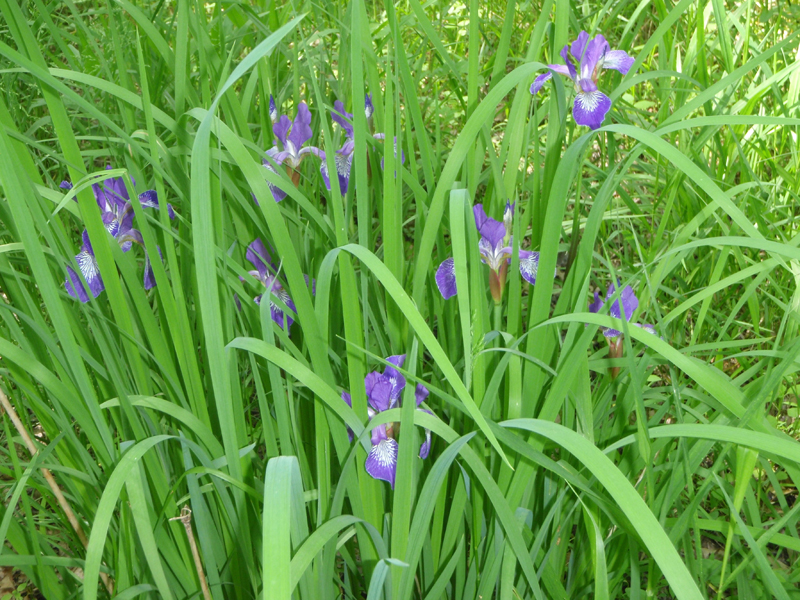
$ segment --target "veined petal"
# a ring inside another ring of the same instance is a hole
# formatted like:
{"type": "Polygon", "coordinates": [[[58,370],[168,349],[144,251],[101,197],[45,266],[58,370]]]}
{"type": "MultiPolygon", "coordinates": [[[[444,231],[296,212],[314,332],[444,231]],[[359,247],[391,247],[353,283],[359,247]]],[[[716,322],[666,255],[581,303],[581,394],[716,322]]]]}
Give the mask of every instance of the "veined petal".
{"type": "Polygon", "coordinates": [[[627,74],[635,61],[633,57],[629,56],[625,51],[619,50],[612,50],[605,53],[602,62],[602,68],[607,69],[612,69],[617,70],[623,74],[627,74]]]}
{"type": "Polygon", "coordinates": [[[395,407],[399,400],[402,392],[406,384],[405,378],[395,367],[399,368],[403,365],[406,355],[395,355],[387,357],[387,361],[393,366],[387,366],[384,371],[384,376],[388,379],[392,386],[391,393],[391,399],[389,408],[395,407]]]}
{"type": "Polygon", "coordinates": [[[144,276],[143,281],[144,289],[148,290],[156,286],[156,282],[152,266],[149,255],[146,251],[145,253],[145,257],[144,276]]]}
{"type": "Polygon", "coordinates": [[[426,400],[430,393],[428,389],[424,385],[417,383],[415,390],[415,396],[416,406],[419,407],[421,403],[426,400]]]}
{"type": "MultiPolygon", "coordinates": [[[[156,190],[148,190],[138,196],[141,205],[146,208],[150,207],[160,209],[156,190]]],[[[175,219],[175,214],[173,208],[170,204],[167,204],[168,215],[170,219],[175,219]]]]}
{"type": "MultiPolygon", "coordinates": [[[[574,80],[577,78],[577,74],[576,69],[573,63],[573,59],[570,52],[570,45],[565,45],[560,52],[560,55],[564,61],[568,71],[570,78],[574,80]]],[[[579,58],[574,60],[579,64],[579,58]]]]}
{"type": "Polygon", "coordinates": [[[536,283],[536,277],[538,272],[539,256],[539,252],[520,250],[520,261],[519,265],[521,274],[524,279],[532,285],[536,283]]]}
{"type": "Polygon", "coordinates": [[[577,124],[587,126],[594,130],[599,128],[611,106],[611,101],[605,94],[598,90],[591,92],[579,92],[575,97],[573,111],[573,115],[577,124]]]}
{"type": "Polygon", "coordinates": [[[310,126],[311,120],[311,113],[306,103],[302,102],[298,105],[297,113],[292,124],[291,131],[287,139],[293,144],[295,149],[299,150],[303,144],[311,138],[313,134],[312,130],[310,126]]]}
{"type": "Polygon", "coordinates": [[[289,314],[285,313],[281,307],[272,298],[277,297],[290,311],[295,312],[296,308],[287,291],[274,278],[270,278],[269,282],[267,286],[268,289],[266,293],[270,293],[270,310],[273,321],[281,328],[288,332],[294,320],[289,314]]]}
{"type": "Polygon", "coordinates": [[[340,193],[344,196],[347,192],[349,186],[349,182],[353,157],[352,149],[349,153],[345,149],[349,146],[346,143],[342,150],[337,151],[334,157],[335,161],[340,188],[340,193]]]}
{"type": "Polygon", "coordinates": [[[552,78],[552,73],[553,72],[549,71],[536,77],[530,87],[530,93],[534,95],[538,93],[543,86],[548,80],[552,78]]]}
{"type": "Polygon", "coordinates": [[[104,289],[104,284],[93,252],[90,246],[84,245],[80,253],[75,258],[81,274],[86,282],[93,297],[97,297],[104,289]]]}
{"type": "Polygon", "coordinates": [[[481,203],[474,206],[473,210],[476,226],[480,235],[487,240],[492,248],[502,241],[506,233],[504,223],[491,218],[487,216],[481,203]]]}
{"type": "Polygon", "coordinates": [[[83,282],[80,277],[71,266],[67,266],[68,274],[65,280],[65,289],[70,296],[79,300],[84,303],[88,302],[90,298],[86,291],[83,282]]]}
{"type": "Polygon", "coordinates": [[[372,118],[374,111],[374,106],[372,100],[372,95],[368,93],[365,96],[365,115],[367,119],[372,118]]]}
{"type": "Polygon", "coordinates": [[[454,259],[451,257],[442,262],[437,269],[435,276],[435,281],[440,292],[445,300],[457,294],[456,280],[454,266],[454,259]]]}
{"type": "Polygon", "coordinates": [[[372,448],[365,462],[365,469],[369,475],[376,479],[387,481],[394,489],[397,462],[398,448],[397,441],[391,438],[386,438],[372,448]]]}

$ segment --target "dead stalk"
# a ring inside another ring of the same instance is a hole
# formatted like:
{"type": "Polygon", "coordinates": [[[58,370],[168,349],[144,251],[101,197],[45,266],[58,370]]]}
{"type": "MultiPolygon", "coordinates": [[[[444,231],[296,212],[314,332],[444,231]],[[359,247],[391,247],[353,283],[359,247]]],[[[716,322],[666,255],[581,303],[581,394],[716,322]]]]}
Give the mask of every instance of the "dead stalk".
{"type": "MultiPolygon", "coordinates": [[[[59,505],[67,517],[69,522],[79,538],[84,547],[88,549],[88,540],[79,522],[67,500],[61,491],[52,474],[47,468],[42,467],[42,472],[52,491],[59,505]]],[[[3,390],[0,388],[0,403],[9,416],[17,431],[22,438],[32,458],[35,456],[38,450],[31,437],[28,433],[3,390]]],[[[101,572],[100,576],[109,594],[113,594],[114,584],[106,573],[101,572]]]]}
{"type": "Polygon", "coordinates": [[[191,524],[191,517],[192,511],[186,504],[181,511],[181,515],[170,519],[170,521],[180,520],[184,525],[198,575],[205,600],[211,600],[211,596],[195,540],[191,524]]]}

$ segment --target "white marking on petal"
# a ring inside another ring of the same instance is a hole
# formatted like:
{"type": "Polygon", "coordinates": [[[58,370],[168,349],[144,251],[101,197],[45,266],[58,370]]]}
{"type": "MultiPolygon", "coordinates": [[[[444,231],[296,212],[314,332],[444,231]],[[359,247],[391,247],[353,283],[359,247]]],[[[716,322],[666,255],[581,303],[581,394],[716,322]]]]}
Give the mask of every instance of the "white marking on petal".
{"type": "Polygon", "coordinates": [[[579,103],[583,111],[593,113],[598,107],[604,95],[603,93],[598,90],[591,92],[583,92],[576,95],[575,101],[579,103]]]}
{"type": "Polygon", "coordinates": [[[99,274],[99,269],[95,257],[91,255],[87,250],[82,250],[76,257],[79,268],[86,281],[91,285],[92,283],[99,274]]]}
{"type": "Polygon", "coordinates": [[[377,446],[373,446],[371,453],[380,465],[382,467],[389,467],[395,464],[397,460],[397,445],[386,440],[382,440],[377,446]]]}

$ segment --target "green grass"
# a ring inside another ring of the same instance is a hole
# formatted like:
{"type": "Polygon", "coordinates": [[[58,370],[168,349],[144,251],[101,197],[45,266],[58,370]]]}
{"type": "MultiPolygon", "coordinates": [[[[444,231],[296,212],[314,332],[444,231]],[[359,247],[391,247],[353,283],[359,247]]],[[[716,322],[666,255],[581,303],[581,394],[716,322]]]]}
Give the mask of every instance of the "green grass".
{"type": "Polygon", "coordinates": [[[800,359],[800,239],[798,232],[800,81],[796,8],[760,2],[477,2],[258,2],[0,0],[0,385],[22,423],[18,428],[4,410],[0,432],[0,561],[45,598],[203,598],[193,543],[212,599],[343,598],[438,600],[597,598],[800,598],[800,437],[796,367],[800,359]],[[532,97],[530,83],[583,28],[637,59],[627,76],[608,70],[600,81],[614,106],[597,132],[574,124],[570,83],[560,78],[532,97]],[[313,144],[325,150],[330,174],[345,137],[329,116],[337,98],[354,114],[354,157],[349,191],[326,190],[315,156],[302,161],[298,186],[260,164],[274,137],[268,106],[270,93],[291,119],[300,100],[311,106],[313,144]],[[499,219],[507,200],[516,202],[513,245],[541,252],[537,285],[524,282],[513,258],[501,305],[492,303],[471,210],[477,202],[499,219]],[[124,252],[107,237],[89,182],[122,174],[133,196],[151,189],[175,208],[176,218],[133,202],[135,222],[154,267],[155,288],[142,289],[143,249],[124,252]],[[257,236],[267,245],[297,311],[289,332],[276,326],[244,253],[257,236]],[[404,353],[405,402],[368,420],[364,376],[404,353]],[[85,305],[68,296],[63,284],[87,229],[106,289],[85,305]],[[635,289],[640,305],[631,322],[655,324],[657,335],[586,308],[594,293],[616,280],[635,289]],[[396,487],[364,472],[372,428],[392,423],[399,446],[396,487]],[[459,294],[445,302],[434,285],[435,268],[453,255],[459,294]],[[88,541],[75,532],[42,470],[50,470],[88,541]],[[620,357],[612,355],[599,327],[624,330],[620,357]],[[416,382],[428,387],[427,412],[413,410],[416,382]],[[429,458],[416,456],[426,428],[434,434],[429,458]],[[366,91],[376,106],[371,125],[362,110],[366,91]],[[184,505],[190,507],[192,539],[178,518],[184,505]],[[31,457],[20,430],[30,433],[40,450],[31,457]],[[285,187],[288,197],[275,204],[269,184],[285,187]],[[77,185],[69,195],[57,186],[65,178],[77,185]]]}

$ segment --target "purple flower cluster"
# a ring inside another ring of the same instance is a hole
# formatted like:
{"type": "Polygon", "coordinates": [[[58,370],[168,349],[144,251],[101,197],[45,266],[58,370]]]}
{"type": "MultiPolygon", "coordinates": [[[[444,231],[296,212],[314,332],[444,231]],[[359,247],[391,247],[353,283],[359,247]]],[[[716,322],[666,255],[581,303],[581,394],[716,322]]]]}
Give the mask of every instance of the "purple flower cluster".
{"type": "MultiPolygon", "coordinates": [[[[386,358],[390,364],[382,373],[374,371],[366,376],[364,382],[368,403],[368,414],[370,419],[380,412],[400,407],[402,394],[407,381],[397,369],[401,367],[405,359],[405,355],[395,355],[386,358]]],[[[397,430],[399,423],[391,423],[374,427],[371,432],[372,447],[365,462],[365,468],[368,474],[376,479],[387,481],[394,489],[398,454],[397,430]]],[[[430,391],[421,384],[417,384],[415,391],[416,409],[431,413],[419,407],[428,396],[430,391]]],[[[427,458],[431,445],[431,432],[425,428],[425,438],[419,450],[419,457],[423,459],[427,458]]],[[[352,407],[351,395],[346,391],[342,391],[342,399],[352,407]]],[[[352,442],[352,433],[349,434],[352,442]]]]}
{"type": "MultiPolygon", "coordinates": [[[[609,315],[615,318],[620,319],[624,318],[629,323],[632,316],[638,307],[639,302],[633,290],[630,286],[625,286],[620,293],[618,298],[612,303],[609,309],[609,315]]],[[[617,288],[612,284],[610,284],[605,297],[605,301],[601,299],[598,291],[594,291],[594,301],[588,305],[590,313],[600,313],[606,302],[614,296],[617,288]]],[[[605,338],[615,338],[622,335],[622,332],[611,328],[603,327],[601,329],[605,338]]],[[[635,326],[639,327],[651,333],[656,334],[654,326],[650,324],[631,323],[635,326]]]]}
{"type": "MultiPolygon", "coordinates": [[[[127,190],[122,177],[108,179],[101,183],[93,184],[92,188],[97,204],[101,211],[103,223],[108,232],[119,245],[123,252],[128,252],[134,243],[144,247],[142,235],[133,225],[134,214],[127,190]]],[[[65,281],[65,288],[69,295],[87,303],[91,297],[96,297],[105,289],[88,232],[84,229],[82,236],[83,243],[80,251],[75,257],[81,275],[68,265],[68,275],[65,281]]],[[[142,207],[160,208],[155,190],[148,190],[137,196],[142,207]]],[[[149,255],[145,252],[144,287],[147,291],[156,285],[149,255]]],[[[68,190],[72,188],[72,184],[64,180],[59,187],[68,190]]],[[[170,220],[175,216],[172,207],[168,203],[167,207],[170,220]]]]}

